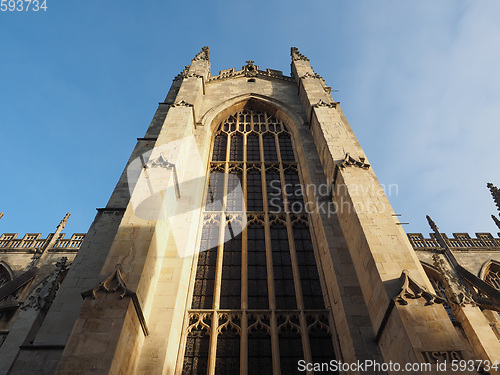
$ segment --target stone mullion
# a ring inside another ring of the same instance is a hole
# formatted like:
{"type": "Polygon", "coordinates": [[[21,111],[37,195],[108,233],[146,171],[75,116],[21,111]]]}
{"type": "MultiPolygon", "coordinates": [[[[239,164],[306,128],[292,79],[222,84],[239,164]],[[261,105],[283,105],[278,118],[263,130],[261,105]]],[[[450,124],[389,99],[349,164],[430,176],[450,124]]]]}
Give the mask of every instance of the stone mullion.
{"type": "MultiPolygon", "coordinates": [[[[192,270],[195,270],[191,274],[190,282],[188,288],[188,298],[186,302],[186,306],[185,310],[186,312],[184,320],[180,343],[180,347],[177,358],[176,365],[176,369],[175,374],[181,374],[183,368],[186,345],[188,335],[187,328],[189,327],[191,306],[193,294],[194,289],[196,280],[196,272],[199,259],[199,251],[197,251],[198,256],[193,256],[192,266],[192,270]]],[[[206,187],[204,196],[202,200],[202,207],[205,207],[207,195],[206,190],[208,190],[210,171],[210,166],[211,164],[209,160],[209,168],[209,172],[206,177],[205,185],[206,187]]],[[[201,244],[201,233],[205,224],[204,221],[204,216],[206,212],[203,209],[202,214],[201,226],[199,226],[198,238],[197,239],[197,244],[201,244]]],[[[209,157],[210,161],[211,159],[213,150],[211,150],[209,157]]]]}
{"type": "Polygon", "coordinates": [[[248,318],[247,311],[243,310],[241,316],[241,333],[240,356],[240,375],[247,375],[248,371],[248,324],[247,320],[248,318]]]}
{"type": "MultiPolygon", "coordinates": [[[[231,130],[229,125],[227,133],[227,137],[226,154],[225,162],[228,162],[230,158],[231,134],[231,130]]],[[[224,125],[222,125],[221,129],[223,132],[224,125]]],[[[212,144],[212,148],[214,147],[212,144]]]]}
{"type": "MultiPolygon", "coordinates": [[[[307,324],[305,315],[304,310],[304,304],[300,280],[300,275],[295,246],[293,235],[293,227],[291,223],[290,215],[288,212],[286,215],[286,221],[290,255],[292,264],[292,270],[294,279],[294,283],[296,294],[297,307],[300,311],[300,315],[301,335],[303,347],[304,359],[307,363],[312,363],[312,357],[309,342],[307,331],[307,324]]],[[[307,372],[308,374],[312,374],[312,372],[307,372]]]]}
{"type": "MultiPolygon", "coordinates": [[[[261,159],[261,172],[262,192],[264,216],[265,242],[266,252],[266,264],[267,272],[269,307],[271,311],[270,317],[271,339],[273,374],[280,374],[279,342],[278,339],[278,330],[275,311],[276,305],[272,256],[270,224],[267,194],[266,173],[262,132],[261,130],[259,133],[259,139],[261,159]]],[[[267,117],[265,116],[266,129],[268,124],[267,117]]]]}
{"type": "Polygon", "coordinates": [[[219,231],[219,236],[216,269],[214,284],[213,309],[212,326],[209,349],[208,368],[208,375],[215,375],[216,353],[217,339],[218,317],[218,310],[220,306],[221,282],[222,276],[223,254],[223,250],[225,238],[224,239],[227,218],[226,217],[226,201],[228,185],[229,160],[231,136],[230,137],[231,132],[229,132],[227,139],[228,145],[226,152],[226,157],[224,173],[224,182],[222,206],[222,210],[219,231]]]}
{"type": "MultiPolygon", "coordinates": [[[[290,208],[288,204],[288,198],[286,188],[286,183],[284,171],[281,154],[278,134],[275,133],[274,137],[275,137],[276,152],[277,154],[279,166],[280,179],[282,191],[282,194],[283,208],[285,212],[289,212],[290,208]]],[[[281,128],[284,125],[280,122],[281,128]]]]}
{"type": "Polygon", "coordinates": [[[218,319],[218,315],[217,310],[214,310],[213,313],[211,326],[210,339],[209,349],[208,356],[208,362],[207,366],[208,370],[208,375],[215,375],[216,355],[217,337],[218,319]]]}
{"type": "MultiPolygon", "coordinates": [[[[226,224],[226,217],[223,210],[221,217],[219,231],[219,240],[217,254],[216,273],[214,283],[213,310],[209,350],[208,367],[208,375],[215,375],[216,354],[218,319],[218,310],[220,306],[221,281],[222,271],[224,236],[226,224]]],[[[227,172],[227,161],[226,163],[226,174],[227,172]]]]}
{"type": "MultiPolygon", "coordinates": [[[[242,310],[248,309],[248,292],[247,288],[248,284],[248,275],[247,268],[248,254],[247,235],[247,231],[246,227],[242,229],[242,247],[241,270],[241,306],[242,310]]],[[[244,196],[243,200],[243,204],[245,204],[247,193],[247,188],[246,190],[247,182],[247,164],[245,161],[243,169],[243,192],[244,196]]],[[[247,213],[245,208],[242,213],[242,221],[244,222],[248,222],[248,218],[247,213]],[[244,215],[247,217],[243,218],[243,216],[244,215]]]]}
{"type": "MultiPolygon", "coordinates": [[[[189,309],[185,309],[189,312],[185,315],[183,326],[180,343],[181,343],[177,357],[175,374],[181,374],[183,369],[186,346],[188,334],[187,329],[189,327],[190,317],[189,309]]],[[[191,296],[192,295],[192,291],[190,288],[191,292],[191,296]]],[[[197,268],[192,268],[195,269],[197,268]]]]}
{"type": "MultiPolygon", "coordinates": [[[[311,363],[312,360],[307,332],[307,325],[304,313],[303,314],[304,304],[300,281],[300,276],[295,247],[293,235],[293,228],[292,226],[289,212],[286,213],[286,224],[289,247],[295,290],[297,307],[300,311],[301,337],[303,345],[304,357],[307,363],[311,363]]],[[[279,163],[280,177],[282,189],[283,205],[285,211],[290,211],[288,204],[288,198],[286,188],[286,182],[279,144],[279,138],[277,134],[275,136],[276,147],[279,163]]]]}
{"type": "Polygon", "coordinates": [[[270,316],[271,340],[272,352],[272,356],[273,374],[277,375],[281,375],[280,362],[279,345],[278,328],[277,323],[276,314],[275,310],[272,310],[270,316]]]}
{"type": "MultiPolygon", "coordinates": [[[[241,333],[240,356],[240,375],[246,375],[248,371],[248,349],[247,314],[246,310],[248,309],[248,259],[247,228],[245,227],[242,232],[242,247],[241,270],[241,306],[242,310],[241,319],[241,333]]],[[[243,171],[242,175],[243,181],[243,206],[244,204],[242,215],[246,215],[247,187],[247,134],[244,135],[243,171]]],[[[245,217],[245,222],[248,222],[248,217],[245,217]]]]}
{"type": "MultiPolygon", "coordinates": [[[[301,335],[303,348],[304,360],[308,363],[312,363],[313,359],[312,358],[312,354],[309,341],[307,326],[307,322],[305,313],[301,308],[300,315],[301,335]]],[[[311,375],[315,373],[312,371],[307,371],[307,374],[311,375]]]]}

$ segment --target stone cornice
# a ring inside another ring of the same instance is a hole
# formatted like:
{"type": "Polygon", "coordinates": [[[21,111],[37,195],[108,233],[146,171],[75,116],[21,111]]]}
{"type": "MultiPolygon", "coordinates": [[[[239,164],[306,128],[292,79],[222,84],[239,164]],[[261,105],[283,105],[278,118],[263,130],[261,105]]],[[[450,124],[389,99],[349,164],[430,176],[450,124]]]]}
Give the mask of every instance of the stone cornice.
{"type": "Polygon", "coordinates": [[[232,78],[243,77],[249,77],[272,78],[295,83],[295,80],[291,77],[283,75],[281,71],[270,69],[266,69],[266,71],[258,70],[258,69],[251,71],[244,69],[237,71],[233,67],[232,69],[222,70],[218,75],[210,77],[207,82],[219,81],[232,78]]]}

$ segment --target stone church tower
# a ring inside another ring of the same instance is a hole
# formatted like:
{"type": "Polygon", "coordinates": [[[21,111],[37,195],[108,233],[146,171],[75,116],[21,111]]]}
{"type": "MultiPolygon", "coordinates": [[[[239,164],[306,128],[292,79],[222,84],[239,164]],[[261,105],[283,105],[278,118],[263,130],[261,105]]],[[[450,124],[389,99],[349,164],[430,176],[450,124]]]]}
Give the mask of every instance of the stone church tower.
{"type": "MultiPolygon", "coordinates": [[[[50,307],[43,313],[29,339],[13,358],[7,373],[110,374],[262,374],[313,373],[300,371],[300,364],[323,363],[335,360],[350,364],[368,360],[384,363],[426,363],[433,366],[446,359],[500,360],[500,345],[495,311],[500,304],[499,291],[458,264],[450,241],[428,218],[435,231],[432,240],[405,233],[341,109],[330,95],[330,89],[296,48],[291,48],[291,76],[272,69],[261,69],[250,60],[241,70],[229,69],[211,75],[208,46],[203,48],[174,80],[165,101],[160,103],[146,134],[140,138],[106,207],[100,208],[50,307]]],[[[489,236],[488,249],[498,260],[499,240],[489,236]]],[[[368,369],[366,373],[399,373],[388,368],[368,369]]],[[[354,368],[341,373],[362,373],[354,368]]]]}

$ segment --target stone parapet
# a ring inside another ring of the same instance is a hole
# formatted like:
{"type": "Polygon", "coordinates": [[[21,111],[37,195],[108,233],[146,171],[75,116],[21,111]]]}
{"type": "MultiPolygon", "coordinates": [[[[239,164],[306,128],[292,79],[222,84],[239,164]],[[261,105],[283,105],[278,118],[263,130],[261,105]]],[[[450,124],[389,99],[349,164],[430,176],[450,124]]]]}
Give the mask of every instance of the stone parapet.
{"type": "MultiPolygon", "coordinates": [[[[23,252],[32,253],[39,249],[43,249],[47,243],[49,243],[53,234],[52,234],[43,239],[41,233],[27,233],[22,238],[18,238],[19,233],[3,233],[0,237],[0,252],[23,252]]],[[[86,234],[84,233],[73,233],[70,238],[65,238],[65,234],[63,232],[52,246],[47,249],[49,251],[77,252],[80,248],[86,234]]]]}
{"type": "MultiPolygon", "coordinates": [[[[442,235],[446,243],[452,250],[463,251],[500,251],[500,238],[495,238],[491,233],[475,233],[476,238],[472,238],[468,233],[453,233],[453,238],[449,238],[447,235],[443,234],[442,235]]],[[[419,233],[409,233],[407,234],[412,247],[417,251],[438,251],[443,249],[436,238],[435,234],[431,233],[429,238],[425,238],[423,234],[419,233]]],[[[500,233],[497,235],[500,237],[500,233]]]]}

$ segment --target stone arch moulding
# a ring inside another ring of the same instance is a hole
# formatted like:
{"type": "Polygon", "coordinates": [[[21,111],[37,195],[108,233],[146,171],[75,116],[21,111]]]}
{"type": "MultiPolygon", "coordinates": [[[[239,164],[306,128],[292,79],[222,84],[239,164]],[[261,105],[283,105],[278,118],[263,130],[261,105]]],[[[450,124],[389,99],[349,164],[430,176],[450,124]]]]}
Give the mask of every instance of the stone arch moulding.
{"type": "Polygon", "coordinates": [[[492,259],[489,259],[483,264],[479,272],[478,276],[481,280],[485,280],[487,273],[491,268],[493,266],[498,267],[496,268],[500,269],[500,262],[492,259]]]}
{"type": "Polygon", "coordinates": [[[255,108],[275,115],[285,122],[286,122],[293,136],[298,138],[298,131],[297,126],[305,125],[305,121],[296,111],[286,104],[277,100],[263,95],[251,93],[238,96],[224,101],[213,107],[203,114],[199,123],[210,128],[210,133],[213,133],[218,125],[224,118],[241,109],[247,104],[252,104],[255,108]]]}
{"type": "Polygon", "coordinates": [[[1,260],[0,261],[0,270],[5,270],[5,271],[8,275],[9,276],[9,280],[7,281],[12,281],[14,278],[14,273],[10,266],[5,261],[1,260]]]}
{"type": "MultiPolygon", "coordinates": [[[[212,107],[204,114],[203,114],[199,123],[207,129],[209,134],[210,144],[212,144],[217,128],[226,118],[243,109],[246,105],[250,105],[254,109],[269,113],[277,117],[285,123],[292,137],[292,141],[297,152],[298,161],[301,166],[301,172],[304,186],[310,186],[312,182],[309,170],[310,167],[307,162],[305,156],[305,152],[300,133],[300,127],[308,127],[306,120],[294,109],[290,106],[278,100],[264,95],[253,93],[247,93],[226,100],[212,107]]],[[[310,190],[306,189],[305,196],[308,201],[316,202],[316,197],[312,196],[310,190]]]]}

